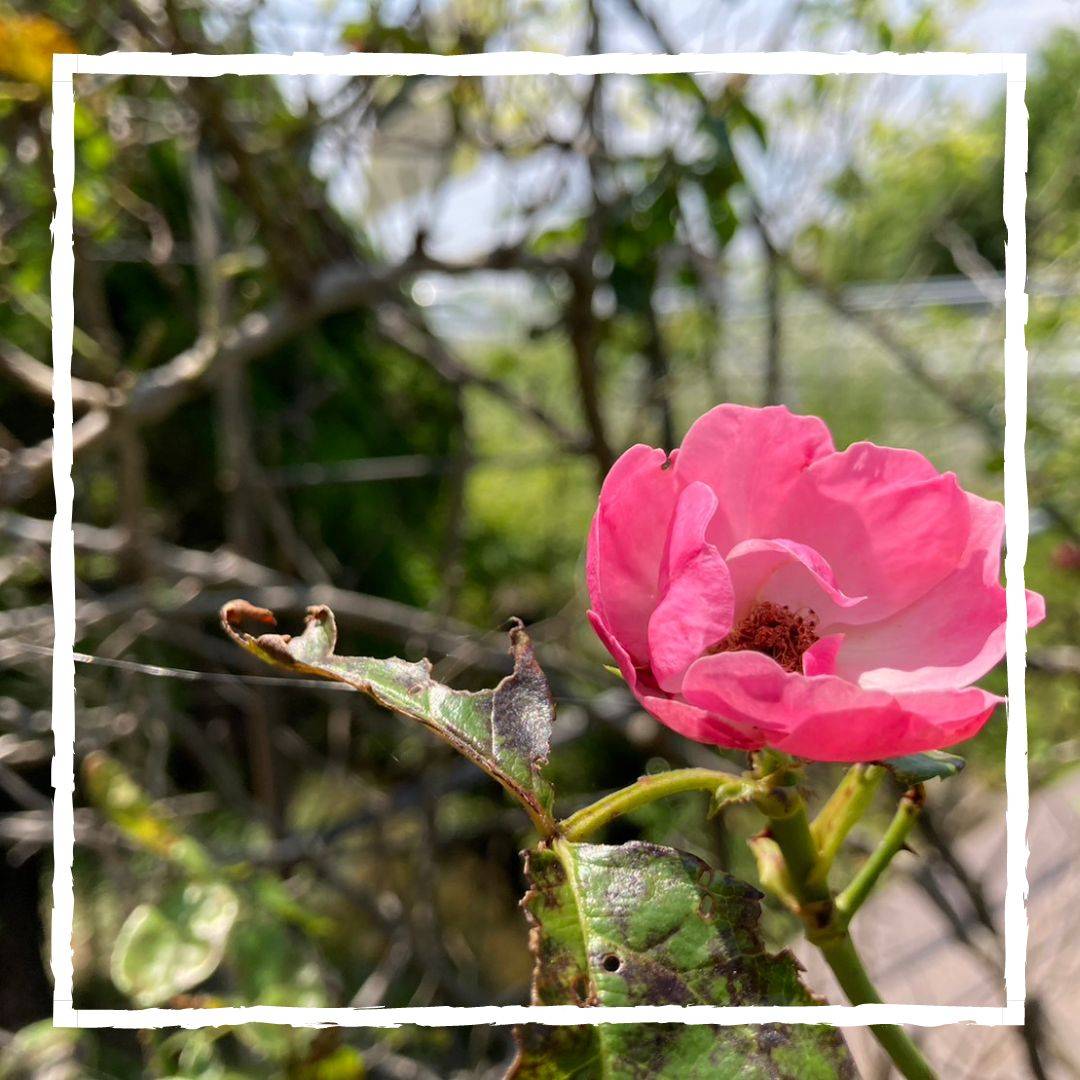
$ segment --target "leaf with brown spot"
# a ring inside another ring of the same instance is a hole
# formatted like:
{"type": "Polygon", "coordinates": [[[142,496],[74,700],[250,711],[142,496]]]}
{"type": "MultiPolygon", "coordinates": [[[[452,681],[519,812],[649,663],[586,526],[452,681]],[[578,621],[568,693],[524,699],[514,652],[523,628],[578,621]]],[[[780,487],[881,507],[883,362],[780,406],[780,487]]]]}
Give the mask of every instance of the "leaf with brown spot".
{"type": "MultiPolygon", "coordinates": [[[[801,983],[798,964],[790,953],[769,954],[759,933],[760,895],[754,888],[679,851],[639,841],[617,846],[572,844],[560,839],[526,855],[526,871],[531,887],[522,904],[531,923],[530,944],[534,956],[533,1005],[815,1005],[820,1003],[801,983]]],[[[742,1080],[851,1078],[858,1075],[839,1031],[823,1025],[610,1025],[559,1027],[528,1025],[518,1030],[519,1054],[509,1074],[515,1080],[606,1077],[738,1077],[742,1080]]]]}
{"type": "Polygon", "coordinates": [[[555,709],[546,677],[536,660],[528,634],[519,622],[509,632],[514,671],[493,688],[476,692],[454,690],[432,679],[429,661],[411,662],[396,658],[343,657],[335,654],[337,632],[333,614],[326,606],[309,607],[303,632],[297,637],[267,632],[254,636],[240,629],[246,621],[270,627],[277,625],[273,613],[237,599],[222,607],[221,620],[226,633],[241,647],[267,663],[289,670],[345,683],[375,699],[380,705],[422,723],[498,782],[523,805],[542,837],[554,835],[553,791],[540,770],[546,764],[555,709]]]}

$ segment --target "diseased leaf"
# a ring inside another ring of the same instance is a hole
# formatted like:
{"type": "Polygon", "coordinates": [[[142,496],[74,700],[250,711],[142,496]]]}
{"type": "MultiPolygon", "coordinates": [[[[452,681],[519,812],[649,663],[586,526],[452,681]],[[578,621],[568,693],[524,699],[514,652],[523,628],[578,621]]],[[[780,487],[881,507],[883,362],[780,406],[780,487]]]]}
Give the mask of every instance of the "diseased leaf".
{"type": "Polygon", "coordinates": [[[143,903],[133,910],[119,931],[113,949],[110,966],[113,983],[140,1007],[153,1006],[197,985],[211,975],[221,962],[231,929],[239,911],[239,901],[231,888],[223,883],[192,883],[186,885],[160,906],[143,903]]]}
{"type": "Polygon", "coordinates": [[[456,750],[494,778],[525,807],[542,836],[554,833],[553,793],[541,770],[547,759],[555,710],[548,683],[534,656],[530,639],[520,622],[509,631],[515,670],[493,689],[476,692],[454,690],[433,680],[429,661],[410,662],[396,658],[343,657],[335,655],[336,625],[332,612],[325,605],[308,608],[304,632],[297,638],[273,633],[254,637],[238,629],[245,619],[271,626],[277,625],[272,613],[239,600],[226,604],[221,613],[222,625],[231,638],[252,654],[276,666],[345,683],[373,698],[383,706],[420,722],[450,743],[456,750]]]}
{"type": "Polygon", "coordinates": [[[697,1025],[644,1023],[585,1026],[545,1026],[531,1023],[514,1030],[519,1052],[505,1080],[705,1080],[847,1080],[859,1076],[838,1031],[825,1026],[768,1024],[752,1025],[697,1025]]]}
{"type": "MultiPolygon", "coordinates": [[[[678,851],[639,841],[615,847],[555,841],[548,847],[526,853],[526,871],[531,887],[523,902],[531,927],[530,942],[534,958],[533,1005],[819,1005],[800,981],[798,964],[790,953],[768,954],[759,933],[760,894],[752,887],[678,851]]],[[[607,1077],[667,1077],[812,1078],[855,1077],[855,1069],[839,1031],[825,1026],[604,1025],[567,1027],[526,1026],[518,1030],[519,1053],[509,1075],[517,1080],[607,1077]]]]}
{"type": "Polygon", "coordinates": [[[942,751],[929,751],[886,760],[880,763],[893,773],[899,783],[910,786],[938,778],[944,779],[957,774],[962,771],[966,764],[965,760],[960,756],[942,751]]]}

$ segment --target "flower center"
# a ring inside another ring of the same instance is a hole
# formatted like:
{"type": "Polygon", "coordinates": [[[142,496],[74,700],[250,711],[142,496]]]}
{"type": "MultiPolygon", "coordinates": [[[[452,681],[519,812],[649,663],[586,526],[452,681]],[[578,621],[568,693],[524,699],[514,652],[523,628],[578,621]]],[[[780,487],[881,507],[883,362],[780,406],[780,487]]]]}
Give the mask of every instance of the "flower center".
{"type": "Polygon", "coordinates": [[[788,608],[768,601],[763,601],[756,604],[722,640],[707,651],[711,654],[747,650],[757,651],[771,657],[788,672],[801,671],[801,656],[818,638],[816,631],[817,621],[812,612],[807,616],[794,613],[788,608]]]}

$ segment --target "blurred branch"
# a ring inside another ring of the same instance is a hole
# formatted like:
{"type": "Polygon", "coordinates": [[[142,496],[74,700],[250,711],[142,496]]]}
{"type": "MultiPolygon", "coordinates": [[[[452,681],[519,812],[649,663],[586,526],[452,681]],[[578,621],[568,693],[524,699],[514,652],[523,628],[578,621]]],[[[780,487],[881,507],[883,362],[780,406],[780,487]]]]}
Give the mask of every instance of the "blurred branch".
{"type": "Polygon", "coordinates": [[[1080,646],[1064,644],[1029,650],[1027,657],[1028,665],[1032,668],[1053,675],[1080,675],[1080,646]]]}
{"type": "Polygon", "coordinates": [[[385,1077],[389,1080],[439,1080],[438,1075],[421,1062],[393,1050],[384,1040],[364,1050],[363,1055],[365,1068],[371,1071],[374,1076],[385,1077]]]}
{"type": "MultiPolygon", "coordinates": [[[[278,487],[309,487],[336,484],[359,484],[453,474],[460,464],[460,455],[444,455],[402,454],[382,457],[366,457],[325,463],[307,462],[278,468],[269,473],[269,480],[278,487]]],[[[467,467],[501,468],[514,471],[525,468],[546,466],[567,461],[567,452],[487,455],[466,454],[467,467]]],[[[584,453],[588,448],[579,447],[574,454],[584,453]]]]}
{"type": "Polygon", "coordinates": [[[0,762],[0,790],[10,798],[16,804],[27,809],[43,809],[47,810],[51,808],[51,801],[26,780],[8,764],[0,762]]]}
{"type": "MultiPolygon", "coordinates": [[[[153,567],[184,578],[197,578],[205,585],[238,584],[250,590],[252,601],[277,611],[296,612],[316,603],[331,606],[340,619],[370,633],[399,640],[417,636],[441,654],[465,654],[471,662],[489,670],[506,671],[510,664],[505,650],[484,643],[482,633],[466,623],[411,607],[400,602],[325,585],[305,585],[289,580],[286,576],[231,551],[203,552],[179,547],[154,539],[147,546],[153,567]]],[[[94,601],[96,616],[99,608],[114,616],[146,608],[202,615],[213,615],[233,594],[203,589],[183,600],[175,610],[163,604],[160,591],[148,588],[121,591],[94,601]]],[[[128,539],[124,529],[74,525],[75,548],[102,554],[120,555],[128,539]]],[[[46,546],[50,543],[52,523],[0,510],[0,533],[46,546]]],[[[20,633],[35,622],[51,622],[51,605],[46,605],[38,616],[29,611],[0,613],[0,634],[20,633]]]]}
{"type": "Polygon", "coordinates": [[[792,252],[776,244],[765,221],[761,217],[761,234],[764,242],[776,258],[789,268],[802,284],[817,295],[837,314],[867,332],[893,356],[914,380],[945,403],[961,417],[975,424],[999,446],[1003,438],[1005,428],[991,415],[989,410],[969,398],[955,386],[931,372],[922,356],[909,344],[897,335],[890,324],[876,312],[857,307],[818,270],[792,252]]]}
{"type": "Polygon", "coordinates": [[[1003,307],[1004,293],[998,271],[979,252],[971,235],[951,220],[946,220],[935,230],[935,237],[948,251],[958,269],[977,287],[987,302],[997,308],[1003,307]]]}
{"type": "MultiPolygon", "coordinates": [[[[413,957],[413,948],[410,935],[405,928],[399,926],[392,935],[390,941],[382,958],[374,969],[370,972],[351,999],[349,1005],[354,1008],[372,1008],[383,1004],[390,986],[399,976],[413,957]]],[[[367,1065],[371,1067],[371,1061],[367,1060],[367,1065]]]]}
{"type": "MultiPolygon", "coordinates": [[[[51,367],[28,354],[12,342],[0,339],[0,371],[11,381],[38,399],[52,403],[53,371],[51,367]]],[[[71,381],[73,405],[77,408],[109,408],[121,399],[118,392],[96,382],[73,377],[71,381]]]]}
{"type": "MultiPolygon", "coordinates": [[[[12,452],[0,469],[0,504],[17,502],[30,497],[51,477],[53,446],[53,439],[47,439],[34,446],[12,452]]],[[[73,424],[72,435],[73,448],[75,455],[97,444],[109,433],[111,425],[111,414],[104,409],[93,408],[73,424]]]]}
{"type": "Polygon", "coordinates": [[[675,447],[677,438],[670,396],[670,364],[668,352],[657,311],[655,287],[650,290],[645,302],[644,314],[646,325],[646,337],[644,350],[650,378],[649,397],[659,418],[661,446],[670,449],[675,447]]]}
{"type": "MultiPolygon", "coordinates": [[[[923,864],[913,877],[946,919],[956,939],[984,964],[993,976],[1000,977],[1004,962],[1004,948],[983,883],[970,872],[958,853],[957,836],[947,825],[945,817],[925,810],[918,824],[919,832],[933,847],[934,860],[923,864]],[[934,874],[934,861],[946,868],[960,888],[978,924],[984,930],[988,940],[988,946],[982,945],[969,931],[968,924],[941,887],[934,874]]],[[[1029,995],[1028,1006],[1033,1012],[1028,1021],[1015,1032],[1023,1044],[1033,1076],[1037,1080],[1047,1080],[1048,1076],[1044,1060],[1047,1054],[1046,1033],[1040,1021],[1043,1012],[1038,998],[1029,995]]]]}
{"type": "Polygon", "coordinates": [[[765,260],[764,277],[765,304],[767,316],[767,331],[764,384],[762,398],[762,405],[779,405],[782,400],[782,323],[780,263],[776,250],[770,242],[763,224],[758,220],[758,230],[763,241],[765,260]]]}
{"type": "MultiPolygon", "coordinates": [[[[95,407],[74,424],[76,455],[91,449],[112,434],[113,412],[122,407],[136,426],[158,422],[202,389],[220,362],[244,364],[259,360],[310,327],[331,316],[377,305],[380,301],[395,298],[397,289],[410,277],[423,272],[463,274],[492,269],[526,269],[547,272],[566,268],[565,260],[541,258],[529,255],[517,247],[495,249],[479,259],[462,263],[447,263],[418,252],[396,265],[378,267],[349,261],[333,264],[316,275],[302,305],[287,299],[263,311],[250,313],[212,337],[202,337],[167,362],[138,377],[120,401],[108,410],[95,407]]],[[[13,453],[0,474],[0,503],[12,504],[30,497],[46,483],[51,473],[52,439],[13,453]]]]}
{"type": "Polygon", "coordinates": [[[722,366],[724,357],[724,345],[728,300],[725,276],[726,268],[722,253],[714,256],[703,251],[688,237],[685,250],[688,260],[702,286],[705,296],[709,322],[701,347],[701,360],[711,400],[719,402],[728,399],[727,383],[722,366]]]}
{"type": "Polygon", "coordinates": [[[439,591],[433,607],[440,615],[453,613],[466,579],[465,552],[468,506],[467,492],[469,473],[472,458],[470,432],[463,394],[460,386],[456,386],[454,396],[455,430],[453,434],[454,450],[451,467],[448,476],[442,549],[437,572],[439,591]]]}
{"type": "Polygon", "coordinates": [[[475,385],[545,429],[565,449],[575,454],[588,452],[590,443],[570,431],[542,406],[508,386],[505,382],[472,370],[456,357],[446,345],[428,329],[399,308],[386,306],[378,312],[378,327],[383,336],[395,346],[424,361],[450,383],[475,385]]]}
{"type": "MultiPolygon", "coordinates": [[[[609,211],[602,195],[601,164],[608,159],[602,128],[602,75],[593,75],[582,113],[581,133],[584,138],[586,159],[590,177],[591,210],[587,216],[585,236],[568,271],[571,289],[565,312],[565,324],[576,366],[580,404],[591,441],[591,451],[596,461],[599,485],[616,460],[607,435],[601,406],[598,367],[600,328],[594,309],[596,282],[595,263],[609,211]]],[[[600,52],[600,24],[595,2],[589,0],[587,7],[588,42],[586,52],[600,52]]]]}

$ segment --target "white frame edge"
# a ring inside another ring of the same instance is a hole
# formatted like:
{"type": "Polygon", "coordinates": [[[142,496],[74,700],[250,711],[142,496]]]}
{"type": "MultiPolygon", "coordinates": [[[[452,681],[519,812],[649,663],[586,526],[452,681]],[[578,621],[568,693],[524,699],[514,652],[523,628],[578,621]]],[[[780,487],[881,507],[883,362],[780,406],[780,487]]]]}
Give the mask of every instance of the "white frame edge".
{"type": "Polygon", "coordinates": [[[51,553],[55,629],[52,679],[53,707],[54,866],[51,959],[54,980],[53,1021],[58,1028],[194,1028],[258,1022],[306,1027],[327,1026],[390,1028],[405,1024],[432,1027],[518,1023],[571,1024],[674,1022],[693,1024],[799,1023],[857,1027],[886,1023],[933,1027],[959,1023],[1019,1027],[1025,1019],[1027,919],[1027,828],[1029,800],[1025,698],[1026,610],[1023,574],[1028,540],[1028,512],[1025,461],[1027,355],[1024,335],[1027,317],[1025,212],[1027,155],[1026,55],[1010,53],[835,54],[808,52],[656,55],[634,54],[561,55],[536,53],[497,53],[477,55],[377,54],[214,55],[119,52],[104,55],[60,54],[54,55],[52,137],[56,204],[51,272],[54,426],[53,473],[56,501],[51,553]],[[1005,157],[1003,210],[1007,233],[1005,284],[1005,466],[1008,714],[1005,759],[1006,788],[1005,1005],[1001,1007],[894,1004],[847,1006],[649,1006],[581,1009],[574,1006],[431,1007],[378,1009],[269,1007],[186,1009],[77,1010],[73,1005],[73,926],[75,631],[71,361],[74,317],[73,292],[74,75],[81,74],[189,76],[310,74],[492,76],[519,74],[641,74],[675,72],[798,74],[1002,75],[1006,77],[1005,157]]]}

